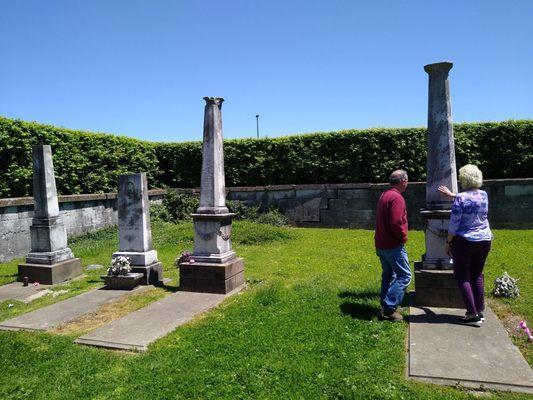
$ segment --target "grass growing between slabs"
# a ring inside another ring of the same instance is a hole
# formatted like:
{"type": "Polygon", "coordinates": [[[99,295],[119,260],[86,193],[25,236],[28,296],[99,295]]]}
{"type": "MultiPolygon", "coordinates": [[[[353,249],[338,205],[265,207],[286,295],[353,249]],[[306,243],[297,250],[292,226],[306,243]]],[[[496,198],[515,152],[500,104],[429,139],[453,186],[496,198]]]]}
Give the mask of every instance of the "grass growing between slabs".
{"type": "MultiPolygon", "coordinates": [[[[104,285],[99,276],[106,274],[106,268],[110,266],[112,254],[118,250],[118,235],[116,227],[104,229],[75,238],[69,240],[69,245],[76,257],[81,258],[86,276],[66,284],[57,285],[50,289],[54,292],[61,292],[56,297],[53,293],[26,304],[22,302],[10,300],[0,303],[0,320],[9,319],[21,314],[29,312],[104,285]],[[93,264],[103,265],[102,269],[88,271],[85,267],[93,264]]],[[[152,225],[153,235],[153,243],[158,252],[158,257],[164,267],[164,277],[170,279],[166,289],[153,289],[147,294],[139,296],[135,295],[125,299],[119,300],[121,312],[116,313],[115,317],[120,317],[126,312],[135,310],[168,294],[168,289],[177,290],[178,271],[174,265],[175,259],[185,250],[193,250],[193,235],[192,224],[175,224],[155,221],[152,225]]],[[[234,225],[235,244],[253,245],[259,243],[267,243],[277,240],[284,240],[290,237],[289,230],[277,228],[266,225],[255,225],[248,222],[237,221],[234,225]]],[[[18,259],[0,265],[0,285],[14,282],[17,278],[17,265],[24,260],[18,259]]],[[[95,316],[94,321],[100,321],[103,317],[106,322],[111,316],[108,312],[105,316],[95,316]]],[[[62,331],[69,332],[70,328],[62,331]]]]}
{"type": "MultiPolygon", "coordinates": [[[[48,333],[0,332],[0,398],[13,399],[108,399],[132,399],[214,398],[219,399],[281,398],[428,399],[458,399],[475,398],[472,394],[458,389],[426,385],[405,380],[405,351],[406,323],[393,324],[377,321],[380,266],[373,250],[373,235],[372,231],[329,229],[285,229],[237,222],[234,227],[235,249],[245,260],[249,289],[229,299],[220,307],[182,327],[152,345],[147,353],[135,356],[74,345],[73,338],[88,327],[76,327],[62,335],[48,333]]],[[[505,311],[533,320],[532,298],[533,280],[531,270],[533,231],[496,231],[495,242],[487,263],[486,286],[490,291],[494,277],[505,271],[520,279],[521,297],[511,301],[498,301],[505,311]]],[[[172,263],[182,250],[192,250],[192,224],[177,225],[158,223],[153,226],[154,244],[165,267],[164,275],[172,279],[169,287],[177,286],[177,272],[172,263]]],[[[117,246],[116,231],[109,229],[72,241],[72,249],[85,265],[96,263],[107,265],[117,246]]],[[[6,303],[1,304],[0,318],[4,319],[58,300],[47,296],[27,305],[20,303],[8,309],[6,303]]],[[[69,296],[100,285],[98,277],[106,270],[89,271],[87,278],[65,285],[69,296]]],[[[408,251],[411,262],[420,259],[423,249],[423,232],[410,232],[408,251]]],[[[167,294],[156,292],[140,293],[129,307],[136,308],[167,294]]],[[[10,276],[16,269],[16,263],[0,266],[2,277],[10,276]]],[[[519,395],[496,393],[491,398],[527,398],[519,395]]]]}

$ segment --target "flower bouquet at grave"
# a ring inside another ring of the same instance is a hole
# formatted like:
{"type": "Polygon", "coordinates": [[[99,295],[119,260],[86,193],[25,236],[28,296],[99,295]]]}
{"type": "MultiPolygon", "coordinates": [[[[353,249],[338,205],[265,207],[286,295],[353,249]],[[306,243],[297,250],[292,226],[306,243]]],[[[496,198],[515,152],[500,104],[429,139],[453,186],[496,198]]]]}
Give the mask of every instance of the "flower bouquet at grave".
{"type": "Polygon", "coordinates": [[[119,256],[112,259],[112,265],[107,271],[108,276],[125,276],[131,272],[130,261],[129,257],[119,256]]]}
{"type": "Polygon", "coordinates": [[[108,270],[106,275],[101,277],[109,289],[132,289],[139,285],[143,275],[142,273],[131,273],[130,258],[123,256],[118,256],[112,259],[112,266],[108,270]]]}
{"type": "Polygon", "coordinates": [[[514,278],[510,276],[506,271],[502,276],[495,278],[494,285],[493,294],[495,297],[512,298],[518,297],[520,294],[519,288],[517,282],[518,284],[519,279],[514,278]]]}

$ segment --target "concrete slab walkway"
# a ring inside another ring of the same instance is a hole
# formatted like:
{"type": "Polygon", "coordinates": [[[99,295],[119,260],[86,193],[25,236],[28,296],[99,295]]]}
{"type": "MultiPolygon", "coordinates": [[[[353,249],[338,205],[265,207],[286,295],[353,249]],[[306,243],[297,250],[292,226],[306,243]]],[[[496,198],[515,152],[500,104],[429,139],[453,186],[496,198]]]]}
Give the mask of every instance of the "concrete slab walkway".
{"type": "Polygon", "coordinates": [[[131,294],[138,293],[146,288],[150,288],[152,286],[140,286],[133,290],[117,290],[95,289],[59,302],[5,321],[0,322],[0,330],[48,330],[78,318],[88,313],[97,311],[104,304],[114,301],[131,294]]]}
{"type": "Polygon", "coordinates": [[[456,322],[458,318],[464,315],[464,310],[443,308],[425,307],[421,308],[411,307],[409,321],[409,340],[408,373],[411,378],[437,384],[452,385],[460,384],[467,387],[514,391],[529,393],[533,393],[533,371],[518,349],[511,341],[504,327],[491,310],[487,308],[484,313],[486,319],[480,327],[468,326],[456,322]]]}
{"type": "Polygon", "coordinates": [[[226,298],[240,291],[241,287],[227,294],[216,294],[189,292],[177,292],[170,295],[145,307],[95,330],[79,338],[75,342],[81,344],[114,349],[146,351],[149,344],[166,335],[178,327],[188,322],[198,315],[216,306],[226,298]]]}

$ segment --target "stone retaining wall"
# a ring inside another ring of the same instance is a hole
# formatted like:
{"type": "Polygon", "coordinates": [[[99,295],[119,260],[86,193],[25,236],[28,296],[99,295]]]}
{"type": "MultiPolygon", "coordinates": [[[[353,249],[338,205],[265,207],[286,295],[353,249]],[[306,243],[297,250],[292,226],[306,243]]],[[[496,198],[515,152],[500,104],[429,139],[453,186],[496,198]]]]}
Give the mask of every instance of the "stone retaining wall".
{"type": "MultiPolygon", "coordinates": [[[[383,190],[387,189],[387,184],[325,184],[321,185],[287,185],[256,187],[234,187],[228,189],[228,199],[245,201],[248,205],[259,205],[265,209],[273,206],[277,207],[288,217],[291,224],[295,226],[311,227],[352,228],[373,229],[377,199],[383,190]]],[[[525,179],[495,180],[486,180],[484,188],[489,194],[489,219],[493,228],[533,229],[533,178],[525,179]]],[[[68,236],[76,236],[97,229],[117,224],[116,193],[100,194],[59,196],[60,211],[63,216],[68,236]]],[[[33,214],[33,198],[0,199],[0,263],[25,256],[30,249],[29,228],[33,214]]],[[[418,210],[425,205],[425,182],[410,183],[405,195],[408,208],[409,221],[411,229],[422,229],[422,223],[418,210]]],[[[149,194],[151,202],[161,201],[164,190],[150,190],[149,194]]],[[[184,192],[198,193],[198,189],[177,189],[184,192]]]]}
{"type": "MultiPolygon", "coordinates": [[[[116,225],[117,221],[116,193],[108,193],[104,194],[76,195],[59,196],[59,202],[60,212],[64,220],[68,236],[77,236],[104,227],[116,225]]],[[[33,198],[29,197],[20,198],[0,199],[0,263],[25,256],[30,248],[30,240],[29,229],[33,215],[33,198]]],[[[150,200],[156,202],[161,200],[164,193],[163,189],[149,191],[150,200]]]]}
{"type": "MultiPolygon", "coordinates": [[[[388,186],[384,184],[324,184],[322,185],[288,185],[257,187],[238,187],[230,188],[228,198],[234,200],[241,200],[250,205],[260,205],[265,209],[275,205],[289,218],[291,225],[309,227],[332,227],[374,229],[375,209],[379,196],[388,186]]],[[[525,179],[485,180],[483,189],[489,193],[489,221],[494,228],[533,229],[533,177],[525,179]]],[[[404,195],[407,203],[409,221],[411,229],[423,229],[422,222],[418,210],[425,206],[425,182],[410,183],[404,195]]]]}

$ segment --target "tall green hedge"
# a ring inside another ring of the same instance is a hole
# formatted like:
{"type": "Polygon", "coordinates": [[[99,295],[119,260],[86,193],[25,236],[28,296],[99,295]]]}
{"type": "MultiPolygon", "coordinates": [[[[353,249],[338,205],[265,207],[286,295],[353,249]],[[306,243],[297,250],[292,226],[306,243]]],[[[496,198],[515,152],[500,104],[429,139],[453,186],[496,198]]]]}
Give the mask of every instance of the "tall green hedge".
{"type": "MultiPolygon", "coordinates": [[[[369,182],[386,182],[391,171],[398,168],[405,168],[413,181],[425,180],[427,139],[425,128],[378,128],[365,130],[352,130],[291,136],[268,139],[246,139],[228,140],[224,141],[226,182],[227,186],[245,186],[287,184],[369,182]]],[[[457,165],[461,166],[467,163],[474,163],[480,166],[486,178],[513,178],[530,177],[533,170],[533,120],[454,124],[457,165]]],[[[198,187],[200,182],[201,156],[201,142],[196,142],[182,143],[157,143],[156,151],[163,173],[161,181],[172,187],[198,187]]]]}
{"type": "MultiPolygon", "coordinates": [[[[31,146],[38,143],[52,145],[58,190],[63,194],[115,191],[118,174],[142,171],[147,172],[151,187],[198,187],[200,183],[201,157],[201,142],[166,143],[150,143],[124,137],[76,131],[0,117],[0,198],[31,195],[31,146]]],[[[393,169],[402,168],[407,170],[412,181],[425,179],[426,157],[426,128],[377,128],[290,136],[270,139],[246,139],[228,140],[224,141],[226,180],[227,186],[245,186],[287,184],[364,182],[384,182],[393,169]]],[[[490,123],[467,123],[454,125],[457,165],[460,166],[470,162],[479,165],[486,178],[513,178],[530,177],[533,170],[533,119],[490,123]]]]}
{"type": "Polygon", "coordinates": [[[154,182],[158,179],[158,162],[153,144],[129,138],[105,134],[75,131],[52,126],[9,119],[0,117],[0,197],[16,197],[32,195],[32,145],[37,144],[51,144],[58,192],[62,194],[96,193],[101,192],[116,192],[119,174],[142,171],[147,173],[149,181],[154,182]]]}

